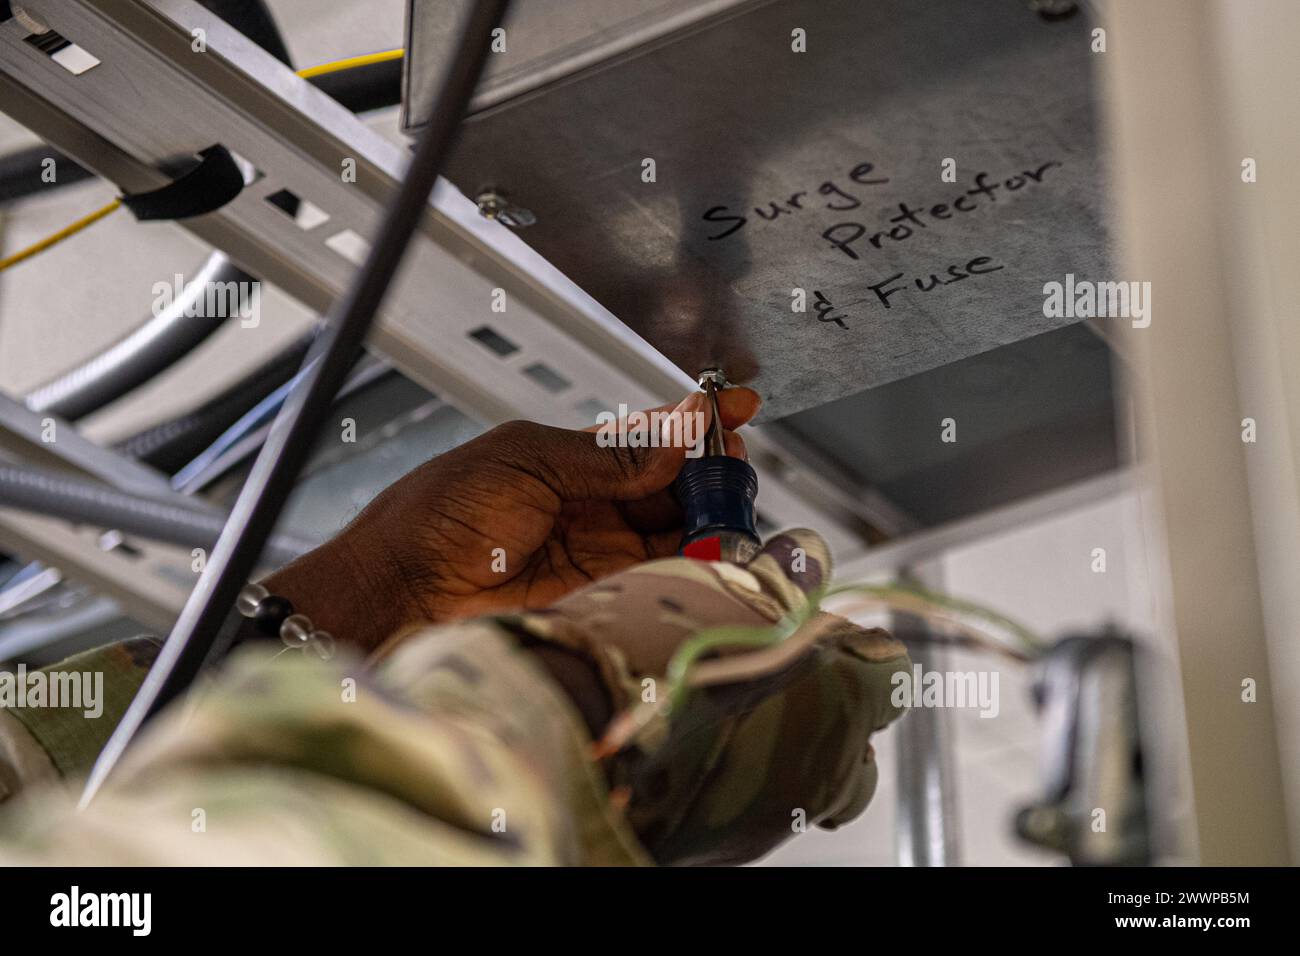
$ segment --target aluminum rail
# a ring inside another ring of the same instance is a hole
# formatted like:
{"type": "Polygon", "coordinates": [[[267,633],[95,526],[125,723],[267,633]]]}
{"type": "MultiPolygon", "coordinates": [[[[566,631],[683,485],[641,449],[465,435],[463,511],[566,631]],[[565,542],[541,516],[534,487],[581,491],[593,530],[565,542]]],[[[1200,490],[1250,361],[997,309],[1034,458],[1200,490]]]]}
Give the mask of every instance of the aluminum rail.
{"type": "Polygon", "coordinates": [[[435,101],[431,122],[424,131],[399,191],[393,196],[374,243],[362,266],[329,316],[304,365],[307,376],[287,400],[244,485],[212,555],[153,667],[93,766],[80,802],[83,807],[92,800],[144,724],[188,687],[211,656],[235,613],[235,598],[252,571],[320,431],[334,399],[361,354],[367,334],[407,251],[489,53],[489,40],[507,10],[510,0],[478,0],[470,10],[459,47],[451,60],[435,101]]]}
{"type": "MultiPolygon", "coordinates": [[[[256,166],[262,176],[225,208],[180,224],[242,266],[322,313],[342,291],[410,155],[381,137],[352,114],[190,0],[27,0],[27,9],[102,62],[76,78],[24,40],[17,23],[0,24],[0,101],[13,117],[123,189],[136,192],[161,184],[160,162],[220,142],[256,166]],[[330,219],[306,231],[267,200],[284,189],[321,209],[330,219]],[[197,56],[191,47],[194,30],[203,30],[208,52],[197,56]]],[[[646,408],[679,398],[693,387],[691,380],[501,224],[483,218],[474,203],[440,180],[411,248],[409,261],[382,309],[369,346],[408,376],[487,425],[524,417],[563,427],[586,427],[595,418],[591,409],[646,408]],[[499,333],[512,345],[505,356],[489,350],[475,334],[486,328],[499,333]]],[[[816,460],[787,450],[758,428],[749,442],[760,478],[759,511],[775,524],[816,526],[841,557],[862,551],[866,525],[881,528],[890,522],[855,489],[831,480],[816,460]]]]}

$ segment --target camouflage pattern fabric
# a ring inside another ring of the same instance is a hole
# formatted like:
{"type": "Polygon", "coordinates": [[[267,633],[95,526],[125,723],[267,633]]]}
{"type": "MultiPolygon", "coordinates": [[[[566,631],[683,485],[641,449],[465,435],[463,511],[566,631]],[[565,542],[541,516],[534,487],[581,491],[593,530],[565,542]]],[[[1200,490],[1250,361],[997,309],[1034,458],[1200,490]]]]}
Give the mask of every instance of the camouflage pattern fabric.
{"type": "Polygon", "coordinates": [[[0,863],[160,865],[384,865],[635,864],[649,861],[619,812],[611,807],[599,769],[590,759],[588,738],[562,693],[517,641],[487,621],[415,633],[378,669],[343,654],[326,663],[297,652],[248,647],[232,655],[218,678],[158,718],[89,809],[71,814],[77,779],[59,797],[45,790],[18,801],[0,833],[0,863]]]}
{"type": "MultiPolygon", "coordinates": [[[[859,815],[875,792],[877,769],[869,737],[901,714],[890,702],[892,674],[911,669],[904,646],[882,629],[865,629],[821,611],[783,642],[802,650],[775,664],[690,693],[677,713],[664,709],[606,767],[612,785],[626,791],[628,819],[649,851],[661,863],[704,864],[736,863],[756,859],[812,824],[832,829],[859,815]]],[[[658,688],[673,653],[685,641],[711,627],[770,628],[784,616],[805,611],[811,596],[830,582],[830,556],[824,541],[812,531],[794,530],[773,537],[746,567],[673,558],[646,563],[565,597],[550,608],[518,616],[526,631],[594,658],[618,708],[628,707],[658,688]]],[[[720,653],[756,657],[751,651],[723,648],[720,653]]]]}
{"type": "Polygon", "coordinates": [[[39,669],[46,677],[57,673],[104,674],[102,711],[93,718],[86,718],[81,707],[6,708],[0,711],[23,724],[33,742],[38,743],[61,775],[80,775],[87,771],[131,701],[161,647],[161,642],[148,636],[120,642],[76,655],[58,664],[39,669]]]}
{"type": "Polygon", "coordinates": [[[369,662],[342,654],[327,662],[272,648],[244,647],[218,673],[154,722],[89,809],[73,816],[70,809],[81,778],[152,659],[150,645],[117,645],[58,667],[103,666],[114,703],[95,721],[75,711],[0,712],[0,797],[11,796],[0,819],[0,864],[629,865],[655,862],[727,862],[753,858],[798,831],[800,821],[833,826],[861,812],[875,786],[875,764],[867,736],[897,715],[889,702],[889,674],[909,666],[901,646],[886,635],[818,614],[805,627],[812,638],[797,655],[764,673],[690,691],[679,713],[658,715],[630,744],[605,761],[594,760],[591,739],[574,705],[529,648],[540,642],[565,647],[593,661],[613,702],[619,709],[640,700],[682,641],[715,624],[766,627],[805,602],[831,571],[825,545],[802,530],[781,535],[747,569],[680,559],[651,562],[579,590],[548,609],[425,629],[395,639],[369,662]]]}
{"type": "Polygon", "coordinates": [[[56,674],[102,674],[102,700],[97,701],[99,713],[92,717],[85,716],[86,707],[13,707],[0,705],[0,804],[24,786],[86,773],[127,707],[161,647],[158,641],[144,636],[82,653],[37,671],[48,679],[56,674]]]}

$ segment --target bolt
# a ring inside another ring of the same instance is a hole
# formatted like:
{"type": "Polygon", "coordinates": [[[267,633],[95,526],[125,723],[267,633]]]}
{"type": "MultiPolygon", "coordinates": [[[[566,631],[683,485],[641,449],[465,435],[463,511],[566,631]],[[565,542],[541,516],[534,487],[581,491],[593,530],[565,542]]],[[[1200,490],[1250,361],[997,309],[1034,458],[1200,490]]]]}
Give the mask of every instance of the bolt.
{"type": "Polygon", "coordinates": [[[511,204],[505,195],[493,189],[482,191],[475,200],[479,213],[486,218],[498,221],[509,227],[517,229],[529,226],[536,222],[536,217],[530,210],[511,204]]]}
{"type": "Polygon", "coordinates": [[[488,190],[479,194],[475,200],[480,214],[489,219],[496,219],[507,204],[504,197],[492,190],[488,190]]]}
{"type": "Polygon", "coordinates": [[[703,369],[697,376],[697,383],[701,389],[705,389],[708,383],[712,382],[715,389],[722,389],[727,387],[727,381],[724,373],[720,368],[714,367],[703,369]]]}

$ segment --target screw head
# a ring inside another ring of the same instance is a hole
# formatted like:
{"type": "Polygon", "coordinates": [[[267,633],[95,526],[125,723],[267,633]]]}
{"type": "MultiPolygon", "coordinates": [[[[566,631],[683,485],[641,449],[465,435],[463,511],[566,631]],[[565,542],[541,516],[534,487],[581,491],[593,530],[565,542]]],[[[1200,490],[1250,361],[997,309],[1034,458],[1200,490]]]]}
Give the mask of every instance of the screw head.
{"type": "Polygon", "coordinates": [[[727,385],[727,381],[724,373],[720,368],[712,367],[702,370],[697,377],[697,382],[700,388],[704,388],[710,381],[714,385],[715,389],[724,389],[727,385]]]}
{"type": "Polygon", "coordinates": [[[480,214],[489,219],[495,219],[506,206],[505,198],[491,189],[479,194],[475,199],[476,204],[480,214]]]}
{"type": "Polygon", "coordinates": [[[517,229],[529,226],[536,222],[536,216],[529,210],[510,203],[505,195],[490,188],[480,193],[475,199],[480,214],[489,219],[496,220],[509,227],[517,229]]]}

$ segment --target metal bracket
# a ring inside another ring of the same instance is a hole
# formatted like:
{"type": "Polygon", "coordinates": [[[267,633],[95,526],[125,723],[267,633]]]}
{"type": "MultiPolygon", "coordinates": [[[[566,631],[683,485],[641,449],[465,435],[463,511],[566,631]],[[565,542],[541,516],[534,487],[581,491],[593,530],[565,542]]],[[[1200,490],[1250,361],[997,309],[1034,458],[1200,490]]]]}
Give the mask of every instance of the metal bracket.
{"type": "MultiPolygon", "coordinates": [[[[403,151],[191,0],[31,0],[30,12],[99,60],[95,67],[75,76],[25,41],[21,25],[0,23],[0,104],[14,118],[121,188],[136,192],[166,182],[158,168],[168,160],[219,142],[256,167],[259,177],[223,209],[179,224],[223,251],[248,272],[274,284],[320,312],[340,293],[408,158],[403,151]],[[306,229],[267,200],[286,189],[329,217],[306,229]]],[[[369,346],[410,377],[488,425],[521,416],[565,427],[583,427],[594,420],[593,408],[648,407],[679,397],[692,387],[687,377],[501,224],[484,218],[474,203],[443,180],[407,254],[402,276],[387,299],[369,346]],[[486,346],[486,329],[505,341],[505,351],[486,346]]],[[[889,516],[821,476],[803,474],[797,488],[771,462],[796,460],[760,432],[749,441],[762,489],[761,510],[773,523],[814,525],[843,556],[861,552],[868,526],[889,525],[889,516]]]]}

